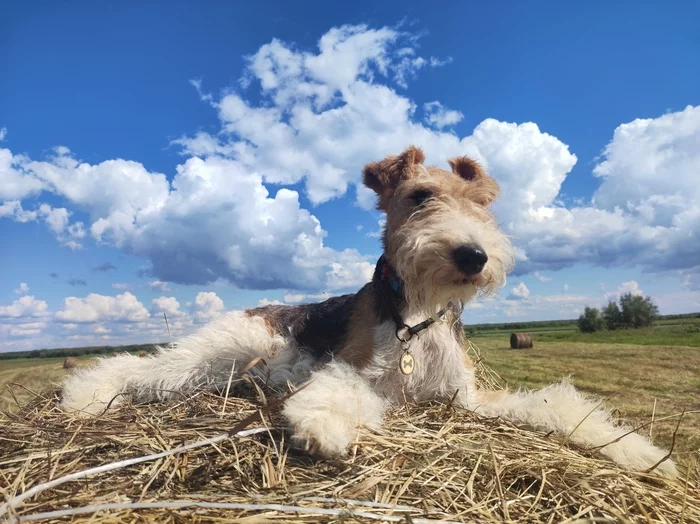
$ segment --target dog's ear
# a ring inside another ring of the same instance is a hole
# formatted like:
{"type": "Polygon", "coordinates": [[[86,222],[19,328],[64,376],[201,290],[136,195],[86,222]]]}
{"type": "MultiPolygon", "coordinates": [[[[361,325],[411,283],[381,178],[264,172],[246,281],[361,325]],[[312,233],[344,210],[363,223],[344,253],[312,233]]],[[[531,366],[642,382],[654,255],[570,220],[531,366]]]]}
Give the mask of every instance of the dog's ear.
{"type": "Polygon", "coordinates": [[[499,187],[497,183],[494,179],[487,175],[478,162],[468,157],[464,156],[449,159],[448,161],[453,173],[459,176],[463,179],[472,183],[472,190],[470,194],[470,198],[477,203],[485,206],[491,203],[499,194],[499,187]]]}
{"type": "Polygon", "coordinates": [[[381,161],[367,164],[363,170],[363,179],[366,186],[376,192],[379,196],[378,207],[380,209],[386,210],[389,201],[393,195],[397,187],[402,180],[411,176],[414,165],[423,163],[425,159],[422,150],[414,146],[410,146],[404,152],[397,156],[390,156],[381,161]]]}

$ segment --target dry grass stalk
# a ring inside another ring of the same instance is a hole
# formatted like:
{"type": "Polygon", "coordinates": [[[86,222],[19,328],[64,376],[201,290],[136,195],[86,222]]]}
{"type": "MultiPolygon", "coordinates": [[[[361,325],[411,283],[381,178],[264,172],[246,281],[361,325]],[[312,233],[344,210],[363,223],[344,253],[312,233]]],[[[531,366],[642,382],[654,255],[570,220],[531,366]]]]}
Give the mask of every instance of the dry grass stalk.
{"type": "MultiPolygon", "coordinates": [[[[684,480],[666,482],[651,475],[624,473],[598,456],[560,446],[561,440],[437,404],[403,407],[390,413],[382,432],[362,431],[352,453],[344,460],[316,461],[288,447],[274,401],[264,407],[249,400],[205,392],[161,406],[127,406],[93,419],[76,419],[58,410],[56,391],[36,398],[18,414],[0,414],[0,492],[6,501],[47,482],[86,470],[150,455],[154,457],[38,491],[22,500],[11,515],[16,521],[77,522],[117,523],[126,521],[195,522],[249,518],[258,521],[307,522],[353,520],[396,522],[673,522],[700,523],[699,467],[696,462],[688,462],[684,480]],[[261,431],[235,438],[217,438],[246,427],[261,431]],[[185,450],[172,451],[214,436],[215,442],[185,450]]],[[[500,388],[503,380],[479,362],[478,375],[483,387],[500,388]]],[[[469,350],[478,362],[478,349],[472,345],[469,350]]]]}

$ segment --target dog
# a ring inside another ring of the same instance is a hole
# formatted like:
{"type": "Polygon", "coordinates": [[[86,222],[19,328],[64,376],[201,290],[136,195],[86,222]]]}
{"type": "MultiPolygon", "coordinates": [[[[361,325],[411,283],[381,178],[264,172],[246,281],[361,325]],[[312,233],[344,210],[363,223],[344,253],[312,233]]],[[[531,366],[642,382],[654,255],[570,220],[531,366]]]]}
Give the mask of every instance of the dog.
{"type": "Polygon", "coordinates": [[[610,414],[565,381],[537,391],[484,391],[477,388],[474,366],[466,354],[461,315],[465,304],[474,298],[493,294],[502,288],[514,264],[513,246],[489,209],[500,190],[496,181],[468,156],[447,160],[451,170],[425,165],[423,151],[412,145],[402,153],[364,166],[363,183],[377,194],[377,208],[387,214],[382,238],[384,251],[376,266],[372,280],[355,294],[334,297],[320,303],[293,306],[273,305],[229,313],[145,359],[126,354],[102,360],[93,368],[78,370],[64,383],[62,405],[66,411],[93,414],[118,405],[128,393],[135,402],[163,401],[174,394],[189,395],[202,388],[224,389],[232,374],[247,371],[253,362],[266,361],[268,383],[282,387],[306,385],[285,401],[282,411],[296,444],[322,457],[345,456],[360,427],[379,428],[385,411],[394,404],[442,399],[451,401],[454,406],[559,435],[579,446],[597,448],[623,468],[640,472],[649,469],[671,478],[677,475],[675,464],[645,437],[613,422],[610,414]]]}

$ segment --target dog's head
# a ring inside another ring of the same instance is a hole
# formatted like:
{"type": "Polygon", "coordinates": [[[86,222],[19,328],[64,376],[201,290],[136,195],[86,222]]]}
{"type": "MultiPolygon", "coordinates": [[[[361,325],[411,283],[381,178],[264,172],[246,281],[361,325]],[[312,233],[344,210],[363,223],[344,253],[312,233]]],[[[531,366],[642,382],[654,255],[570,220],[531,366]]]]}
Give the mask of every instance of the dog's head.
{"type": "Polygon", "coordinates": [[[467,157],[448,159],[451,171],[424,166],[424,153],[413,145],[398,156],[390,156],[381,161],[366,165],[363,172],[365,185],[378,193],[378,208],[386,212],[387,219],[383,237],[385,256],[405,283],[406,298],[411,305],[433,309],[445,306],[447,302],[457,300],[465,302],[478,293],[490,294],[504,286],[506,275],[513,267],[513,251],[507,236],[500,230],[488,207],[499,193],[498,184],[473,160],[467,157]]]}

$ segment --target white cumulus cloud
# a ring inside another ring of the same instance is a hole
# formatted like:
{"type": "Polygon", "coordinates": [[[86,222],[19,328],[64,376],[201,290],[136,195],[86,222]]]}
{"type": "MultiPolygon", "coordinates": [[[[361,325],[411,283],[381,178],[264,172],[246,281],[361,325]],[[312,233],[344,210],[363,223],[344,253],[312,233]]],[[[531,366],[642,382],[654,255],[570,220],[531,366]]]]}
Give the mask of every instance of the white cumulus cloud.
{"type": "Polygon", "coordinates": [[[19,200],[39,193],[46,186],[42,181],[26,170],[26,163],[30,160],[22,155],[15,155],[8,149],[4,148],[0,148],[0,201],[9,200],[19,200]]]}
{"type": "Polygon", "coordinates": [[[511,289],[509,293],[508,298],[512,300],[519,300],[527,298],[530,296],[530,291],[528,287],[521,281],[519,284],[511,289]]]}
{"type": "Polygon", "coordinates": [[[45,301],[35,299],[35,297],[30,295],[26,295],[5,306],[0,306],[0,317],[18,318],[23,317],[39,317],[47,315],[48,305],[45,301]]]}
{"type": "Polygon", "coordinates": [[[168,292],[171,290],[170,289],[167,282],[156,280],[148,283],[149,286],[152,290],[157,291],[164,292],[168,292]]]}
{"type": "Polygon", "coordinates": [[[196,297],[192,307],[194,318],[197,323],[205,323],[215,319],[222,315],[225,311],[224,303],[220,297],[219,298],[215,292],[200,292],[196,297]]]}
{"type": "Polygon", "coordinates": [[[638,283],[633,280],[621,283],[616,290],[605,293],[604,298],[605,301],[615,300],[619,299],[622,295],[630,293],[633,295],[638,295],[640,296],[644,294],[638,283]]]}
{"type": "Polygon", "coordinates": [[[424,104],[425,120],[429,125],[438,129],[455,125],[456,124],[463,120],[464,116],[460,111],[447,109],[439,101],[435,101],[424,104]]]}
{"type": "Polygon", "coordinates": [[[8,218],[21,223],[28,222],[36,220],[37,216],[36,212],[23,209],[20,201],[15,200],[11,201],[7,201],[0,205],[0,218],[8,218]]]}
{"type": "Polygon", "coordinates": [[[28,293],[29,289],[29,287],[27,283],[23,282],[17,287],[19,288],[14,289],[13,292],[18,295],[23,295],[28,293]]]}
{"type": "Polygon", "coordinates": [[[284,303],[278,300],[271,300],[267,298],[263,298],[258,301],[258,307],[260,307],[272,305],[283,305],[284,303]]]}
{"type": "Polygon", "coordinates": [[[148,319],[150,315],[148,311],[140,301],[132,293],[127,292],[114,296],[107,296],[93,293],[84,298],[68,297],[64,299],[62,308],[54,314],[57,321],[69,323],[84,323],[101,322],[107,320],[127,322],[136,322],[148,319]]]}
{"type": "Polygon", "coordinates": [[[293,304],[314,302],[318,302],[323,301],[331,297],[330,293],[325,292],[318,294],[298,294],[294,293],[290,294],[285,294],[283,298],[285,303],[289,304],[293,304]]]}
{"type": "Polygon", "coordinates": [[[175,297],[168,297],[162,296],[152,300],[152,313],[155,314],[165,313],[172,318],[182,317],[186,314],[180,309],[180,304],[175,297]]]}
{"type": "MultiPolygon", "coordinates": [[[[638,266],[651,272],[684,271],[688,274],[699,274],[700,267],[700,243],[697,236],[700,226],[700,186],[696,183],[700,175],[700,107],[687,106],[684,110],[665,114],[656,118],[640,119],[620,125],[615,131],[593,173],[602,181],[589,204],[580,204],[568,209],[556,204],[551,197],[531,207],[519,222],[513,222],[511,226],[523,251],[523,257],[517,271],[524,272],[540,268],[554,269],[581,263],[606,266],[614,264],[624,266],[638,266]]],[[[553,192],[558,193],[561,182],[553,181],[553,192]]]]}
{"type": "Polygon", "coordinates": [[[11,324],[1,325],[0,333],[8,335],[12,337],[33,337],[41,334],[45,329],[48,323],[44,322],[24,322],[17,324],[11,324]]]}

